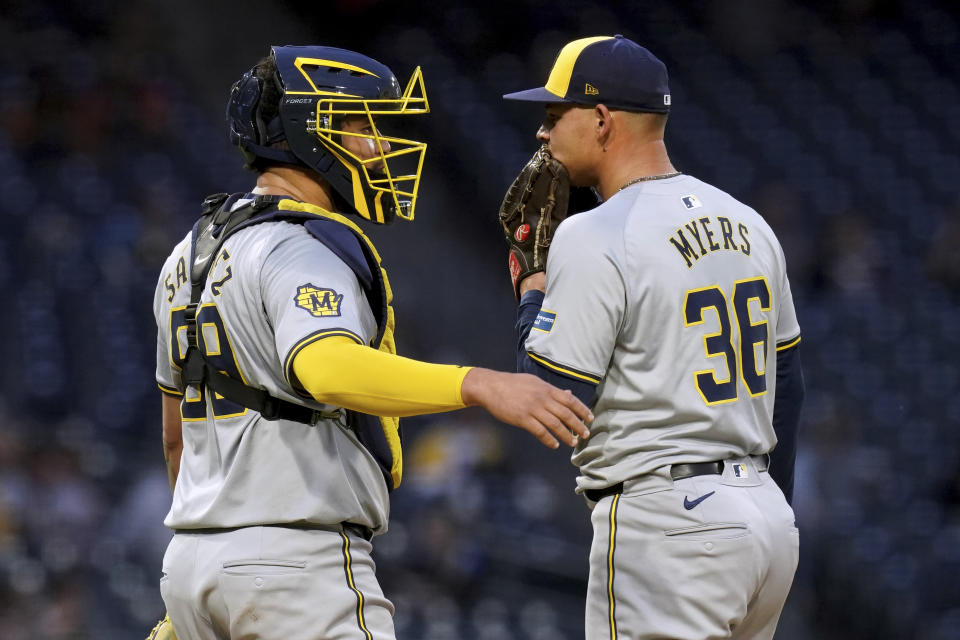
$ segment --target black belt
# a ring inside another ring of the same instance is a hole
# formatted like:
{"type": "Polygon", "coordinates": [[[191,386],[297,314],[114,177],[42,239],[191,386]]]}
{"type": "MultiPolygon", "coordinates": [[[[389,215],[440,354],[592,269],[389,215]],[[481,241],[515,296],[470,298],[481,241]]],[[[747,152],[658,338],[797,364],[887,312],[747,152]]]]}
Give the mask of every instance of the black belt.
{"type": "MultiPolygon", "coordinates": [[[[692,477],[706,475],[722,475],[724,467],[724,461],[714,461],[712,462],[675,464],[670,467],[670,475],[674,481],[692,477]]],[[[622,493],[624,488],[624,483],[620,482],[604,489],[589,489],[584,492],[584,495],[593,502],[598,502],[603,498],[608,496],[622,493]]]]}
{"type": "Polygon", "coordinates": [[[353,533],[369,542],[373,539],[373,531],[368,527],[362,525],[346,522],[342,523],[343,531],[353,533]]]}
{"type": "Polygon", "coordinates": [[[716,461],[712,462],[677,464],[671,466],[670,473],[672,480],[678,480],[697,476],[708,475],[719,475],[723,473],[724,467],[724,461],[716,461]]]}

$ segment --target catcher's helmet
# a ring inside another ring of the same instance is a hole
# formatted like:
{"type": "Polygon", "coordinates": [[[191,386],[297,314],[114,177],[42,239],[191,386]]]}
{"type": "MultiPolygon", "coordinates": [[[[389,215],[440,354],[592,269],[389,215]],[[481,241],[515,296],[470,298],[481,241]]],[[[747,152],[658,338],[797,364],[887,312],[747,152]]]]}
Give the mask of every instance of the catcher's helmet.
{"type": "Polygon", "coordinates": [[[368,57],[348,50],[319,46],[273,46],[271,52],[277,71],[272,78],[261,80],[250,70],[233,86],[227,110],[231,141],[240,148],[249,161],[259,158],[285,163],[302,164],[319,172],[331,185],[338,204],[370,221],[383,224],[389,223],[397,216],[410,221],[413,217],[426,143],[382,135],[374,117],[428,113],[429,108],[420,67],[415,70],[403,92],[391,69],[368,57]],[[263,119],[260,100],[264,82],[274,82],[281,95],[278,113],[267,122],[263,119]],[[343,145],[345,135],[369,140],[373,156],[364,160],[343,145]],[[359,132],[342,130],[343,121],[346,116],[363,117],[370,126],[359,132]],[[289,149],[279,148],[276,143],[286,140],[289,149]]]}

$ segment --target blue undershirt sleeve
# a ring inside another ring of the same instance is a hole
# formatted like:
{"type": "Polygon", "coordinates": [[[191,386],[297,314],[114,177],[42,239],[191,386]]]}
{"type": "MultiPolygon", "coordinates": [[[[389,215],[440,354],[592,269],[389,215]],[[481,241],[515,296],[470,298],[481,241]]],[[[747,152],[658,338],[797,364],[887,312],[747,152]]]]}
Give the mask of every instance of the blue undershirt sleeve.
{"type": "Polygon", "coordinates": [[[588,407],[593,408],[596,401],[596,390],[597,386],[588,382],[568,377],[541,365],[528,356],[525,346],[526,340],[541,308],[545,296],[542,291],[532,290],[525,293],[521,298],[517,313],[516,333],[517,337],[517,371],[521,373],[530,373],[559,388],[569,390],[588,407]]]}
{"type": "Polygon", "coordinates": [[[777,380],[773,418],[773,426],[779,442],[770,454],[771,461],[770,470],[771,476],[784,493],[788,503],[792,503],[795,465],[799,428],[799,419],[805,392],[799,349],[799,345],[777,352],[777,380]]]}
{"type": "Polygon", "coordinates": [[[525,351],[525,343],[542,305],[545,295],[543,291],[531,290],[522,295],[517,312],[516,334],[517,338],[516,352],[517,356],[517,372],[525,372],[525,361],[531,360],[525,351]]]}

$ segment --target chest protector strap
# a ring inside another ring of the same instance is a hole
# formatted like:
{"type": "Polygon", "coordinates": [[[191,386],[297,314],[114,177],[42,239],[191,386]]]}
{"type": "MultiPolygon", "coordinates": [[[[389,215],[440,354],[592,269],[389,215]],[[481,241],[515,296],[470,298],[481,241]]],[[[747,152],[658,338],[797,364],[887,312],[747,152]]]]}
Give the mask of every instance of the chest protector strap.
{"type": "Polygon", "coordinates": [[[268,420],[291,420],[312,425],[329,416],[319,411],[274,397],[264,390],[246,385],[211,366],[199,349],[196,316],[199,303],[213,259],[224,242],[236,228],[252,219],[256,214],[281,199],[277,197],[257,198],[233,211],[229,211],[239,195],[229,197],[225,194],[217,194],[207,198],[204,203],[204,212],[193,231],[193,262],[191,268],[191,299],[185,310],[186,333],[188,348],[182,376],[185,385],[206,386],[216,393],[245,407],[255,410],[268,420]]]}
{"type": "MultiPolygon", "coordinates": [[[[202,216],[194,226],[192,240],[191,299],[185,310],[186,333],[188,348],[182,374],[183,385],[206,386],[215,393],[261,414],[266,420],[287,420],[313,425],[323,420],[340,419],[345,411],[325,412],[278,398],[261,389],[247,385],[215,368],[207,361],[199,347],[196,318],[199,303],[214,259],[227,238],[239,230],[262,222],[284,220],[303,224],[308,231],[340,257],[357,274],[377,321],[378,332],[371,346],[394,354],[392,293],[375,249],[359,228],[343,216],[279,196],[257,196],[231,211],[243,194],[217,194],[206,198],[202,216]]],[[[346,410],[347,423],[361,443],[377,460],[389,490],[399,485],[402,473],[402,458],[398,418],[372,416],[346,410]]]]}

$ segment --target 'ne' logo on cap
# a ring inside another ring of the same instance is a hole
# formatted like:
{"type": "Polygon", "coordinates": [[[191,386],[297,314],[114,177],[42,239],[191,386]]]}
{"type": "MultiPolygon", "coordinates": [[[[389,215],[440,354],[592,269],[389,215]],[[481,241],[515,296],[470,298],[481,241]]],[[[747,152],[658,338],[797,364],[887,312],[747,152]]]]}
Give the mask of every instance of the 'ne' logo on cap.
{"type": "Polygon", "coordinates": [[[598,95],[599,91],[589,83],[585,83],[585,95],[598,95]]]}

